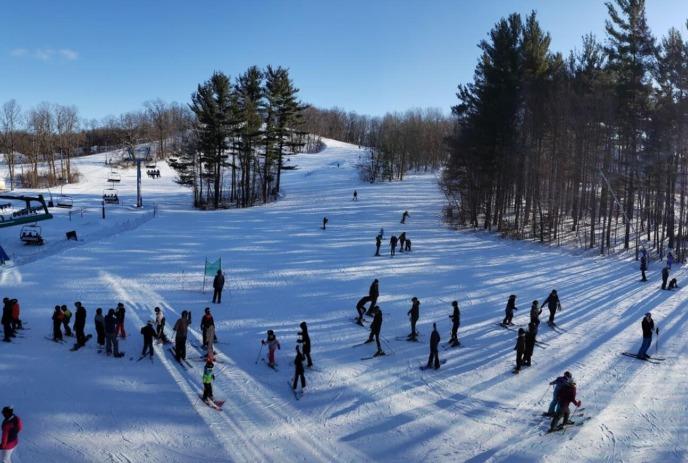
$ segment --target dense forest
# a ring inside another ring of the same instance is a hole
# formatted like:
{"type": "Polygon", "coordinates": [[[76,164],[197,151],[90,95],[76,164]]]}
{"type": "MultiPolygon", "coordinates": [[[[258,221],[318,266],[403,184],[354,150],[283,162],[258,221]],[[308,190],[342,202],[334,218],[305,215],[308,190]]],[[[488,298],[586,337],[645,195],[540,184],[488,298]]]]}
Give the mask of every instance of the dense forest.
{"type": "Polygon", "coordinates": [[[601,42],[592,35],[584,36],[580,48],[566,56],[550,51],[550,35],[543,31],[534,12],[525,18],[515,13],[498,21],[480,46],[481,52],[472,82],[458,86],[458,102],[452,109],[457,122],[449,139],[450,157],[441,182],[449,200],[447,218],[457,225],[495,230],[507,236],[559,243],[564,240],[605,252],[615,249],[653,249],[661,255],[671,247],[682,261],[686,257],[688,140],[688,45],[678,30],[672,29],[658,42],[647,25],[644,0],[617,0],[607,3],[606,37],[601,42]]]}

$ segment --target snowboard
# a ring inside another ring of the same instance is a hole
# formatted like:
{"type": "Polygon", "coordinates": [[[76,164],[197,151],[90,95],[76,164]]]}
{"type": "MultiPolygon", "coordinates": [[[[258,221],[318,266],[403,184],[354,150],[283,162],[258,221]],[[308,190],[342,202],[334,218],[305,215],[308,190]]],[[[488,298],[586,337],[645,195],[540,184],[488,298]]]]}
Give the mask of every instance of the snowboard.
{"type": "MultiPolygon", "coordinates": [[[[434,367],[433,366],[429,367],[427,365],[423,365],[419,367],[420,369],[420,370],[424,371],[428,369],[434,369],[434,367]]],[[[442,365],[446,364],[447,360],[448,359],[441,359],[440,361],[440,365],[442,365]]]]}

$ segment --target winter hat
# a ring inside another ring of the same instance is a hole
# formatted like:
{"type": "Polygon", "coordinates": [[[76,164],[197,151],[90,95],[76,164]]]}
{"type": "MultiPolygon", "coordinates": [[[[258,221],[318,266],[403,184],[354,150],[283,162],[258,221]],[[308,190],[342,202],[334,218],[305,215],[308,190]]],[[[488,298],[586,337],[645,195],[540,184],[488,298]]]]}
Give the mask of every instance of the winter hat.
{"type": "Polygon", "coordinates": [[[516,295],[513,295],[513,294],[509,296],[509,299],[516,299],[516,295]]]}
{"type": "Polygon", "coordinates": [[[452,302],[452,306],[456,306],[454,307],[458,306],[458,302],[455,300],[453,301],[452,302]]]}
{"type": "Polygon", "coordinates": [[[102,308],[97,308],[96,311],[97,314],[102,314],[102,308]]]}
{"type": "Polygon", "coordinates": [[[572,378],[572,374],[568,371],[567,370],[564,374],[564,376],[568,378],[572,378]]]}
{"type": "Polygon", "coordinates": [[[156,313],[159,312],[160,312],[160,308],[159,307],[155,307],[154,310],[156,313]]]}
{"type": "Polygon", "coordinates": [[[4,406],[1,413],[7,417],[12,416],[14,413],[14,411],[12,407],[10,406],[4,406]]]}
{"type": "Polygon", "coordinates": [[[111,308],[110,308],[108,312],[108,315],[113,315],[115,314],[115,310],[111,308]]]}
{"type": "Polygon", "coordinates": [[[205,308],[205,313],[208,314],[210,313],[210,308],[208,307],[205,308]]]}
{"type": "Polygon", "coordinates": [[[557,294],[557,292],[554,288],[552,291],[553,294],[557,294]]]}
{"type": "Polygon", "coordinates": [[[306,329],[307,325],[305,321],[304,321],[302,322],[301,322],[299,326],[303,329],[306,329]]]}
{"type": "Polygon", "coordinates": [[[183,310],[185,311],[182,311],[181,315],[183,318],[186,317],[187,313],[187,311],[183,310]]]}
{"type": "Polygon", "coordinates": [[[523,335],[525,332],[523,328],[519,328],[518,333],[519,336],[523,335]]]}
{"type": "Polygon", "coordinates": [[[271,330],[267,330],[267,335],[269,336],[274,335],[274,331],[270,329],[271,330]]]}
{"type": "Polygon", "coordinates": [[[532,303],[533,306],[538,306],[539,302],[536,300],[535,299],[532,303]]]}
{"type": "Polygon", "coordinates": [[[651,318],[651,312],[648,312],[644,315],[646,316],[650,316],[651,318]]]}

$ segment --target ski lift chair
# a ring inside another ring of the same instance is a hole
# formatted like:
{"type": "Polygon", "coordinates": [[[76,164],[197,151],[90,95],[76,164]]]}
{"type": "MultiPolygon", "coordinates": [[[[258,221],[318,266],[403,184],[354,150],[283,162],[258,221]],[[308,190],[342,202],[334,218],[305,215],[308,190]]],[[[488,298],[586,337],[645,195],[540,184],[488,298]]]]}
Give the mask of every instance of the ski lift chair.
{"type": "Polygon", "coordinates": [[[27,225],[23,227],[20,232],[20,240],[28,245],[43,245],[44,241],[42,235],[40,226],[34,224],[32,225],[27,225]]]}
{"type": "Polygon", "coordinates": [[[118,191],[118,190],[113,188],[110,188],[103,190],[103,201],[107,204],[119,204],[118,191]]]}

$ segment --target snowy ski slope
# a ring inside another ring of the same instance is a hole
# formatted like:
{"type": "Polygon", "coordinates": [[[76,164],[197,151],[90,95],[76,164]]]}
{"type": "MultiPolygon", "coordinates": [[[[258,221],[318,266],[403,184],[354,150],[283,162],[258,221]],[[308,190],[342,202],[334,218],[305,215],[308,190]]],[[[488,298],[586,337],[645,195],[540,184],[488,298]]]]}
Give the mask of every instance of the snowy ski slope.
{"type": "MultiPolygon", "coordinates": [[[[64,214],[42,224],[49,243],[41,250],[19,246],[17,228],[0,230],[0,243],[16,257],[17,264],[1,271],[1,295],[19,298],[29,329],[13,344],[0,343],[0,403],[11,403],[26,424],[16,456],[19,462],[129,462],[320,461],[324,462],[405,461],[533,461],[688,462],[688,419],[683,395],[688,387],[686,271],[674,267],[681,290],[659,291],[659,263],[651,263],[648,283],[640,283],[637,264],[629,259],[577,257],[567,251],[496,239],[483,233],[457,232],[443,227],[440,215],[443,199],[433,174],[411,175],[404,183],[361,184],[354,166],[362,152],[350,145],[328,140],[325,152],[292,157],[298,169],[284,173],[284,198],[274,204],[245,210],[201,212],[189,208],[189,192],[173,184],[171,170],[160,164],[162,179],[143,179],[146,205],[158,204],[160,214],[120,207],[104,223],[95,212],[71,223],[64,214]],[[96,307],[111,308],[120,300],[127,306],[127,339],[119,343],[126,356],[116,360],[97,353],[93,339],[77,353],[43,338],[50,334],[52,306],[79,301],[88,309],[87,332],[94,332],[92,320],[96,307]],[[204,257],[222,257],[227,279],[222,305],[211,305],[218,331],[215,397],[227,401],[220,413],[196,399],[202,389],[198,323],[211,294],[201,292],[204,257]],[[532,366],[513,376],[515,333],[498,327],[509,293],[518,295],[515,323],[525,326],[532,299],[542,300],[556,287],[564,309],[556,316],[565,333],[557,334],[542,323],[539,337],[548,347],[535,349],[532,366]],[[195,315],[187,355],[194,369],[182,369],[166,350],[156,347],[156,360],[136,362],[143,344],[139,331],[157,304],[164,309],[169,327],[184,309],[195,315]],[[570,369],[590,422],[545,436],[549,422],[539,417],[551,398],[550,380],[570,369]],[[355,304],[376,277],[380,282],[385,357],[360,361],[374,352],[374,344],[352,347],[366,340],[368,331],[354,324],[355,304]],[[288,386],[299,322],[308,321],[316,370],[305,372],[308,383],[303,399],[296,401],[288,386]],[[443,344],[448,340],[452,299],[462,306],[461,347],[439,352],[448,362],[438,371],[418,369],[427,359],[431,322],[438,322],[443,344]],[[667,359],[659,366],[620,356],[621,351],[637,351],[641,338],[640,320],[650,310],[660,330],[659,354],[667,359]],[[278,373],[255,361],[266,329],[275,329],[281,344],[278,373]],[[410,331],[406,315],[414,295],[421,299],[420,344],[395,340],[410,331]],[[413,253],[388,257],[388,237],[403,230],[413,242],[413,253]],[[374,238],[381,226],[386,231],[382,257],[374,257],[374,238]],[[70,228],[87,237],[80,243],[60,241],[70,228]],[[405,208],[412,215],[405,225],[398,223],[405,208]],[[319,229],[323,215],[330,217],[326,232],[319,229]],[[354,188],[360,200],[351,201],[354,188]]],[[[76,195],[75,204],[98,205],[108,170],[96,155],[76,161],[86,180],[65,193],[76,195]]],[[[134,170],[123,172],[120,192],[133,204],[134,170]]]]}

